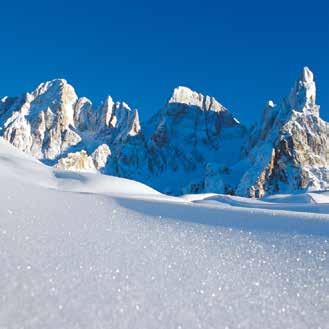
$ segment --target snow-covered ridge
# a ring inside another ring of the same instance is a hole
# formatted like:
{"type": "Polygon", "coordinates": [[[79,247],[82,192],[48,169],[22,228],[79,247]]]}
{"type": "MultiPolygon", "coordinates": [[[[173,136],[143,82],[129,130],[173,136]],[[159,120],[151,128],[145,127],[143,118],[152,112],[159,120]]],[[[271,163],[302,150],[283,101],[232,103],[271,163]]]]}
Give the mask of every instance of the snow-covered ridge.
{"type": "Polygon", "coordinates": [[[288,96],[281,101],[269,101],[262,112],[260,122],[248,130],[222,105],[213,97],[204,95],[183,86],[175,88],[167,103],[147,122],[141,124],[137,109],[131,109],[127,103],[114,101],[110,95],[97,107],[87,98],[77,96],[73,87],[65,79],[57,79],[40,84],[36,89],[19,97],[5,97],[0,100],[0,135],[21,150],[57,168],[68,170],[104,173],[138,180],[166,193],[175,194],[208,192],[227,193],[253,197],[260,197],[276,193],[324,189],[329,188],[329,165],[328,124],[319,118],[319,107],[316,103],[316,87],[313,73],[305,66],[288,96]]]}

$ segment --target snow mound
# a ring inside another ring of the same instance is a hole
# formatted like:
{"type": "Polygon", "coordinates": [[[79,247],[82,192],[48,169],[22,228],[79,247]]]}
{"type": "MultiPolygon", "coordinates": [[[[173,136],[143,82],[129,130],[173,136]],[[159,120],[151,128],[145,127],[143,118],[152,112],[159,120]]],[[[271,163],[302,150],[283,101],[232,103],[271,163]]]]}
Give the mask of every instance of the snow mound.
{"type": "Polygon", "coordinates": [[[64,191],[80,192],[87,193],[99,194],[117,196],[150,196],[161,196],[165,199],[173,199],[173,197],[166,196],[161,194],[155,190],[141,183],[127,179],[111,176],[107,176],[99,174],[85,173],[81,173],[66,171],[54,171],[54,176],[58,179],[57,184],[58,182],[57,188],[64,191]]]}
{"type": "Polygon", "coordinates": [[[209,204],[225,206],[239,207],[257,209],[280,210],[311,213],[318,213],[329,214],[329,192],[318,192],[316,193],[307,193],[297,194],[277,195],[271,196],[261,199],[252,199],[243,197],[226,195],[209,193],[193,195],[186,195],[181,198],[196,203],[205,204],[209,204]]]}
{"type": "Polygon", "coordinates": [[[310,203],[312,204],[317,203],[315,204],[329,203],[329,192],[327,191],[323,191],[319,192],[304,193],[298,194],[287,194],[279,195],[281,194],[270,196],[262,199],[265,201],[280,203],[310,203]]]}
{"type": "MultiPolygon", "coordinates": [[[[81,173],[70,171],[64,171],[49,167],[43,164],[31,156],[18,150],[0,137],[0,177],[3,179],[14,179],[26,183],[64,191],[112,195],[129,195],[142,196],[146,195],[159,196],[161,194],[155,190],[141,183],[126,179],[98,174],[85,173],[81,173]]],[[[163,198],[171,199],[172,197],[163,196],[163,198]]]]}

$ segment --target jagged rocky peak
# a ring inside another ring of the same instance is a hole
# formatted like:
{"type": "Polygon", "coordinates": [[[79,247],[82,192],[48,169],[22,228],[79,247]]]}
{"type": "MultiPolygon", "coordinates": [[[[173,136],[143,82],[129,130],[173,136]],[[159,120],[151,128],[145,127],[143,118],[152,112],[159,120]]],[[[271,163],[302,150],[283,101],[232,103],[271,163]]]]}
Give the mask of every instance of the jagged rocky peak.
{"type": "Polygon", "coordinates": [[[111,96],[107,96],[101,104],[96,110],[92,107],[92,103],[85,97],[80,98],[76,104],[75,109],[75,117],[76,127],[82,131],[88,130],[90,132],[97,134],[107,135],[107,142],[112,143],[120,134],[120,139],[127,135],[133,136],[139,133],[140,129],[140,124],[138,115],[138,111],[134,109],[132,110],[126,102],[115,102],[111,96]]]}
{"type": "Polygon", "coordinates": [[[67,83],[65,79],[55,79],[41,84],[33,91],[16,98],[13,102],[7,101],[0,114],[1,134],[3,137],[21,150],[27,152],[40,159],[54,159],[70,146],[78,143],[81,139],[78,134],[71,129],[74,125],[74,107],[77,100],[78,99],[73,87],[67,83]]]}
{"type": "Polygon", "coordinates": [[[60,113],[62,122],[62,128],[66,128],[70,125],[74,125],[74,106],[78,99],[74,89],[65,79],[55,79],[40,84],[31,94],[32,98],[31,103],[30,113],[32,114],[34,110],[37,111],[44,111],[49,108],[53,113],[58,112],[60,113]]]}
{"type": "Polygon", "coordinates": [[[131,119],[129,128],[128,133],[129,136],[135,136],[139,134],[141,130],[141,128],[139,116],[138,112],[136,109],[132,111],[131,119]]]}
{"type": "Polygon", "coordinates": [[[129,113],[133,112],[127,103],[123,102],[114,102],[111,96],[107,96],[100,106],[100,111],[99,109],[100,115],[101,115],[99,124],[103,127],[116,128],[124,122],[122,121],[124,121],[129,118],[129,113]]]}
{"type": "Polygon", "coordinates": [[[304,67],[299,78],[292,89],[289,98],[289,104],[292,109],[299,112],[309,113],[314,115],[319,116],[319,107],[316,103],[316,85],[314,79],[314,75],[308,67],[304,67]]]}
{"type": "Polygon", "coordinates": [[[239,126],[240,124],[238,120],[234,118],[232,114],[212,96],[206,96],[187,87],[180,86],[175,88],[170,98],[164,107],[155,117],[163,117],[160,121],[160,130],[163,130],[164,120],[169,117],[175,118],[175,123],[182,120],[188,120],[192,130],[193,122],[190,122],[191,120],[196,121],[195,124],[201,126],[211,126],[210,133],[213,134],[215,130],[217,135],[220,133],[222,128],[229,127],[239,126]]]}
{"type": "Polygon", "coordinates": [[[74,119],[75,127],[83,131],[86,130],[91,130],[91,128],[95,126],[95,122],[93,122],[93,117],[94,119],[95,114],[93,110],[92,103],[89,99],[85,97],[80,97],[82,98],[79,98],[74,107],[74,119]]]}
{"type": "MultiPolygon", "coordinates": [[[[99,108],[95,109],[91,101],[85,97],[78,98],[74,88],[64,79],[55,79],[39,84],[36,89],[19,97],[3,97],[0,102],[0,133],[4,138],[23,151],[31,154],[41,160],[56,160],[60,157],[65,157],[72,147],[81,144],[79,148],[73,151],[80,151],[83,146],[87,151],[92,148],[90,144],[92,139],[97,140],[97,143],[110,144],[116,141],[124,141],[129,137],[138,135],[141,129],[137,110],[132,110],[125,102],[115,102],[109,95],[99,108]]],[[[77,159],[77,155],[72,159],[77,159]]]]}
{"type": "Polygon", "coordinates": [[[113,119],[113,109],[115,104],[111,96],[107,96],[103,102],[102,103],[100,109],[101,120],[100,121],[101,127],[107,127],[112,126],[111,119],[113,119]]]}
{"type": "Polygon", "coordinates": [[[245,162],[249,164],[236,190],[237,194],[245,196],[256,197],[277,193],[290,193],[299,190],[317,190],[329,187],[329,124],[319,117],[319,106],[315,104],[316,98],[316,88],[313,73],[305,66],[300,77],[295,84],[288,98],[284,99],[279,105],[273,108],[268,107],[264,110],[260,128],[253,138],[254,143],[249,143],[252,147],[248,150],[245,162]]]}
{"type": "Polygon", "coordinates": [[[42,83],[38,85],[36,89],[31,93],[34,97],[37,97],[43,94],[47,93],[49,97],[52,97],[54,101],[55,100],[62,97],[63,96],[69,96],[69,98],[73,98],[76,99],[77,97],[74,88],[69,84],[68,84],[67,80],[61,78],[57,78],[57,79],[50,80],[42,83]]]}
{"type": "Polygon", "coordinates": [[[179,86],[174,89],[173,93],[168,102],[169,104],[174,103],[185,104],[189,106],[195,106],[205,111],[211,110],[214,111],[227,111],[225,107],[220,104],[214,97],[209,96],[205,96],[202,94],[192,90],[189,87],[179,86]]]}
{"type": "Polygon", "coordinates": [[[148,124],[146,133],[149,156],[148,166],[151,174],[155,176],[156,188],[167,193],[175,194],[201,192],[204,185],[202,181],[208,162],[217,162],[224,165],[236,161],[239,156],[242,143],[246,130],[233,116],[229,111],[212,97],[203,95],[186,87],[177,87],[162,109],[153,116],[148,124]],[[161,176],[162,180],[158,185],[156,176],[161,176]]]}
{"type": "Polygon", "coordinates": [[[108,135],[108,143],[119,142],[125,140],[129,137],[138,135],[141,131],[141,127],[138,113],[137,109],[131,109],[127,103],[123,102],[114,102],[112,97],[108,96],[102,103],[98,112],[100,113],[100,117],[97,123],[98,125],[98,130],[103,134],[108,135]]]}

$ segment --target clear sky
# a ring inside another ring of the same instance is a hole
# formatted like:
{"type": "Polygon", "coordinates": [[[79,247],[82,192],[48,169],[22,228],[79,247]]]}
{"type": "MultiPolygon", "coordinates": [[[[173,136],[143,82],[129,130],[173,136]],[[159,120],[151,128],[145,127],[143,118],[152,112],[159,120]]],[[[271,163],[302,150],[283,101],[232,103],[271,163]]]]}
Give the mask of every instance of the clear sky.
{"type": "Polygon", "coordinates": [[[103,0],[83,1],[56,0],[18,1],[3,1],[1,5],[0,34],[1,47],[0,56],[0,95],[16,95],[33,88],[40,82],[58,77],[67,79],[75,88],[79,96],[87,96],[96,104],[109,93],[117,100],[123,100],[140,110],[141,118],[146,119],[163,105],[175,86],[184,85],[201,92],[214,96],[243,122],[258,119],[264,103],[269,99],[276,101],[288,93],[303,66],[308,65],[315,73],[318,89],[318,99],[323,117],[329,121],[329,1],[306,0],[246,1],[175,0],[157,1],[107,1],[103,0]]]}

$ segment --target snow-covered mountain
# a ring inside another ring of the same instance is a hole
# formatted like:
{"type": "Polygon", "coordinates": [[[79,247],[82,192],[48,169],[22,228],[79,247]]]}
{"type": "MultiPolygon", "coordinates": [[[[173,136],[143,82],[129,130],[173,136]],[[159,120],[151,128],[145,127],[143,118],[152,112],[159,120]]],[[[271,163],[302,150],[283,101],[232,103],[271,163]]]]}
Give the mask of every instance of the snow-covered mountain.
{"type": "Polygon", "coordinates": [[[298,190],[321,190],[329,188],[329,124],[319,117],[319,107],[316,103],[316,88],[312,72],[308,68],[304,68],[302,73],[289,95],[276,106],[271,102],[265,108],[262,115],[261,123],[253,130],[249,139],[249,144],[245,150],[246,157],[243,161],[247,164],[247,169],[238,185],[236,190],[236,194],[257,197],[261,197],[267,194],[272,194],[280,192],[292,192],[298,190]]]}
{"type": "Polygon", "coordinates": [[[208,162],[214,161],[226,164],[233,164],[239,157],[239,153],[231,151],[232,144],[236,149],[240,149],[245,134],[245,130],[229,111],[212,97],[204,96],[185,87],[179,87],[174,90],[166,105],[152,117],[146,124],[142,132],[132,137],[124,143],[119,143],[115,150],[114,158],[105,169],[106,173],[117,175],[143,181],[163,192],[174,194],[179,194],[183,192],[202,192],[202,182],[199,178],[204,176],[205,168],[208,162]]]}
{"type": "Polygon", "coordinates": [[[42,83],[36,90],[19,97],[4,97],[0,102],[0,121],[1,135],[19,149],[59,169],[104,173],[138,180],[166,193],[174,194],[208,192],[227,193],[255,197],[281,192],[292,192],[298,190],[321,190],[329,187],[329,165],[328,124],[319,118],[319,107],[316,103],[316,90],[313,73],[305,67],[289,96],[276,105],[271,100],[263,111],[261,121],[251,129],[246,128],[222,105],[215,98],[195,92],[185,87],[176,88],[163,108],[148,121],[141,125],[137,109],[131,109],[125,102],[115,102],[108,96],[100,106],[94,106],[89,99],[77,96],[72,86],[62,79],[42,83]]]}

